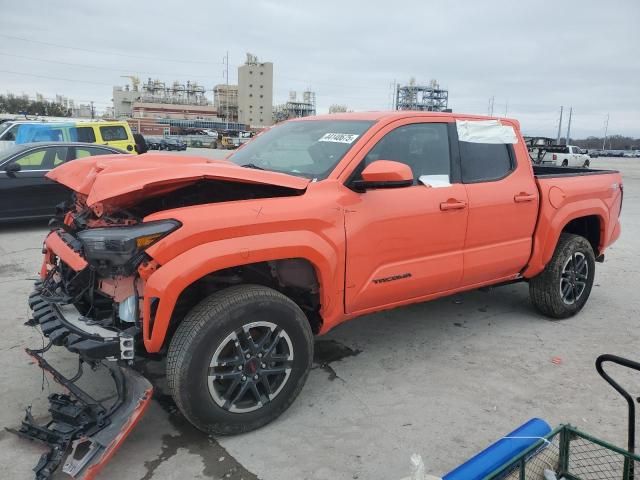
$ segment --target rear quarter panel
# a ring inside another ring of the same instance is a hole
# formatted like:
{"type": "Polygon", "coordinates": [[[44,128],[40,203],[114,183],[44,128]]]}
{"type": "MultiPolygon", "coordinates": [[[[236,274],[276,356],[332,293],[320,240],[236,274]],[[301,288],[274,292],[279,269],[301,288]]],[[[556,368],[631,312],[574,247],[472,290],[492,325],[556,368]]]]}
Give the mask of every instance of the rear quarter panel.
{"type": "Polygon", "coordinates": [[[539,216],[534,238],[532,256],[528,265],[523,274],[526,278],[531,278],[542,271],[551,258],[563,228],[574,219],[587,216],[597,216],[600,226],[600,240],[596,255],[604,253],[605,249],[617,239],[620,233],[619,217],[622,191],[622,177],[618,172],[569,176],[541,177],[536,178],[541,197],[539,216]]]}

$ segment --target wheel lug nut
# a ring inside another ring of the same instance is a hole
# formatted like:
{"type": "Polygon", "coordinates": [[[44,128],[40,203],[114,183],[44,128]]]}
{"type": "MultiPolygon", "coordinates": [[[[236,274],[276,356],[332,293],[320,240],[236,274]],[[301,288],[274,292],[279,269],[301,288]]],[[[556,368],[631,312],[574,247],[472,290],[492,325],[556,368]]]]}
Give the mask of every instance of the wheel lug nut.
{"type": "Polygon", "coordinates": [[[254,375],[253,379],[256,380],[258,380],[259,376],[258,378],[258,375],[254,375]]]}
{"type": "Polygon", "coordinates": [[[265,363],[261,363],[261,368],[266,368],[266,364],[265,363]]]}
{"type": "Polygon", "coordinates": [[[250,354],[248,352],[245,356],[246,359],[249,359],[250,358],[250,354]]]}
{"type": "Polygon", "coordinates": [[[241,366],[236,367],[239,369],[237,370],[241,370],[240,371],[244,368],[241,366]]]}
{"type": "Polygon", "coordinates": [[[262,356],[262,353],[258,353],[258,358],[262,358],[263,354],[262,356]]]}
{"type": "Polygon", "coordinates": [[[242,378],[241,376],[242,381],[246,381],[247,377],[243,375],[242,378]]]}

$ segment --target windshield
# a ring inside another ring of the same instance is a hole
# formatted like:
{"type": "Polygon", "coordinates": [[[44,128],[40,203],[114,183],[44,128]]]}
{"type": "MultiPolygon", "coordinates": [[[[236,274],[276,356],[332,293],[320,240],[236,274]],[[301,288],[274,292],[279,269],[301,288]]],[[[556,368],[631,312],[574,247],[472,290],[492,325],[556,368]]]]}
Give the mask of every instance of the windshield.
{"type": "Polygon", "coordinates": [[[284,123],[263,133],[227,159],[241,166],[248,165],[252,167],[286,173],[314,179],[322,179],[326,178],[355,142],[374,123],[369,121],[328,120],[304,120],[284,123]]]}
{"type": "Polygon", "coordinates": [[[0,135],[6,130],[12,126],[14,124],[11,122],[5,122],[1,124],[0,125],[0,135]]]}

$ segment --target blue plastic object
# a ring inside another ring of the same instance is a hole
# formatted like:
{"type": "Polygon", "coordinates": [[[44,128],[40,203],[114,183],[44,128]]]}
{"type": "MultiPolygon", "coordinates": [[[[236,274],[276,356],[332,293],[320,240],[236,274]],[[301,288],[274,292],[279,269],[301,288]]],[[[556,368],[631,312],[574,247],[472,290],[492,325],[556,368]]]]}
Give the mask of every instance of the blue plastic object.
{"type": "Polygon", "coordinates": [[[507,462],[551,432],[551,428],[547,422],[538,418],[533,418],[470,459],[444,476],[442,480],[480,480],[507,462]]]}

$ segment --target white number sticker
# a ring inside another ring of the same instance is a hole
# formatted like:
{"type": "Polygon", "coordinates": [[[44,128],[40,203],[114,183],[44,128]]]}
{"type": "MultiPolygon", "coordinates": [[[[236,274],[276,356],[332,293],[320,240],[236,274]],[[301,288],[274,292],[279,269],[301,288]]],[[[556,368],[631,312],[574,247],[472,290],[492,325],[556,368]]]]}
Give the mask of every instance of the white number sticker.
{"type": "Polygon", "coordinates": [[[326,133],[317,141],[322,142],[330,142],[351,144],[360,136],[356,134],[334,133],[326,133]]]}

